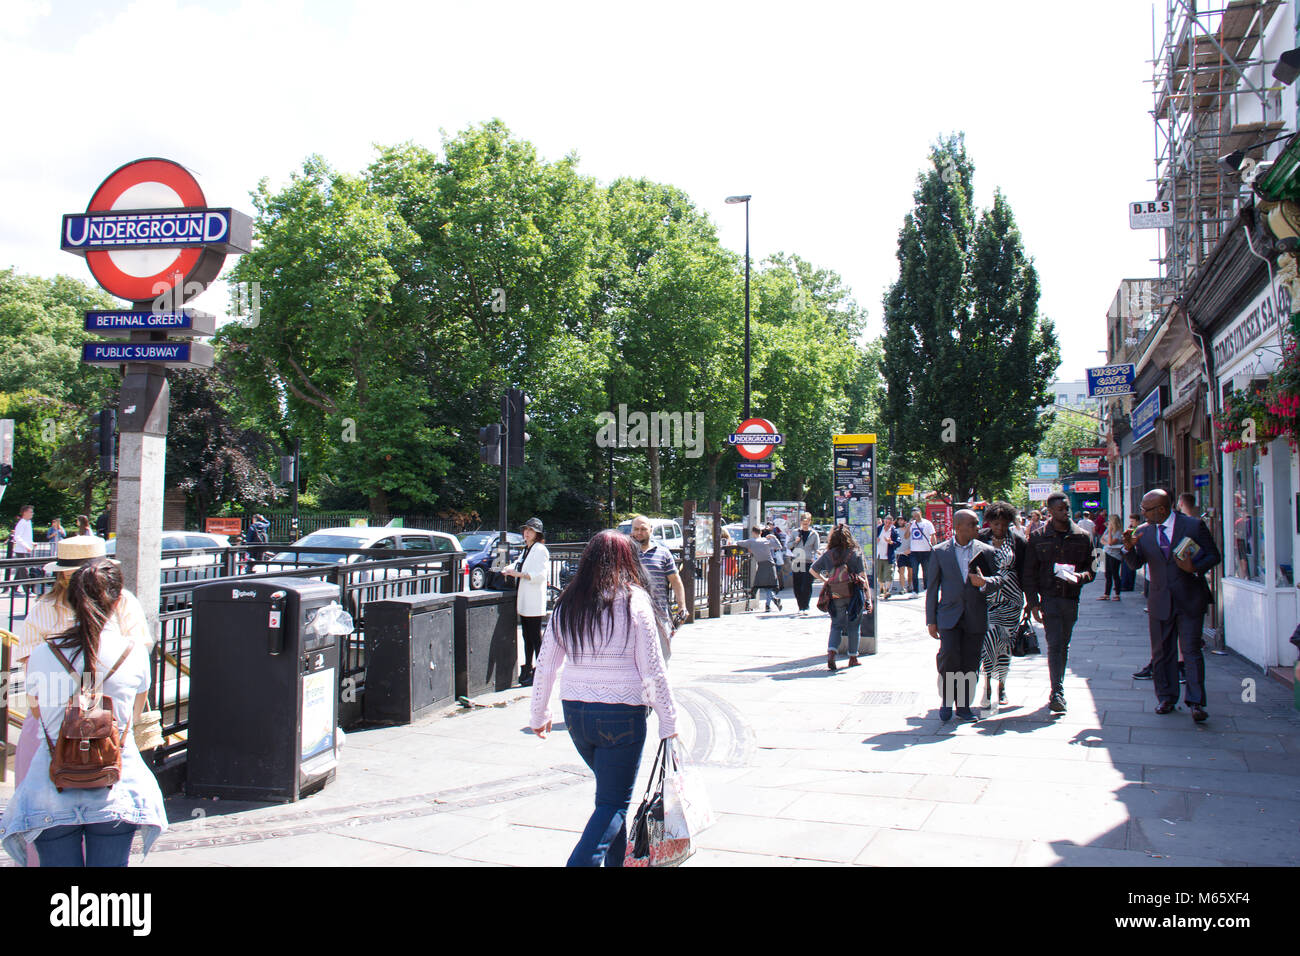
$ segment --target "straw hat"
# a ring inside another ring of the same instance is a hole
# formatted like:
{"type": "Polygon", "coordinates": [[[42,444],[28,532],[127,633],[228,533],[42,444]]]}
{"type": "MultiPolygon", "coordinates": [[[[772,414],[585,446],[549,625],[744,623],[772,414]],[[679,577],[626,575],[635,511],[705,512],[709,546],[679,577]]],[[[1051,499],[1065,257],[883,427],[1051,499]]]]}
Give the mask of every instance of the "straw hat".
{"type": "Polygon", "coordinates": [[[87,562],[99,558],[107,558],[105,539],[92,535],[71,536],[60,540],[57,546],[57,559],[45,565],[43,570],[47,575],[62,571],[75,571],[87,562]]]}

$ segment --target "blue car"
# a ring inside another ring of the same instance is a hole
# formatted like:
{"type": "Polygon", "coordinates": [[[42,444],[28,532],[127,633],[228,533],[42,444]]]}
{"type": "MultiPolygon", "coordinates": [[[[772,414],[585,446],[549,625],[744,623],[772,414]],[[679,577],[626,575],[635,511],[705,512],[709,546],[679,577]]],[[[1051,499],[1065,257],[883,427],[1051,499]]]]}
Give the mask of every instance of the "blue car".
{"type": "MultiPolygon", "coordinates": [[[[468,570],[470,589],[484,589],[488,584],[500,534],[492,531],[480,531],[459,535],[461,546],[466,553],[465,566],[468,570]]],[[[507,532],[507,540],[511,561],[517,560],[523,550],[524,542],[521,533],[507,532]]]]}

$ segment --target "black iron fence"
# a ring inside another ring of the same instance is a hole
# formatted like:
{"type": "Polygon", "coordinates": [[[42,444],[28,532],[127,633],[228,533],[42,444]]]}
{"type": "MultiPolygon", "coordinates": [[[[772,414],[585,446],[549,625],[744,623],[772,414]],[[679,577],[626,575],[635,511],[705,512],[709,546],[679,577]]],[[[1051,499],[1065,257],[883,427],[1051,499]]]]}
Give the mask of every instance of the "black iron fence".
{"type": "MultiPolygon", "coordinates": [[[[149,705],[160,712],[164,742],[151,756],[158,767],[185,750],[188,724],[190,646],[194,588],[226,579],[245,581],[271,577],[296,577],[327,581],[339,588],[339,604],[353,616],[354,630],[340,645],[340,699],[359,702],[366,686],[365,609],[369,602],[412,594],[456,591],[461,580],[462,552],[438,554],[312,547],[309,554],[337,556],[339,563],[329,564],[298,559],[301,550],[281,545],[273,560],[252,562],[246,549],[226,548],[164,553],[163,561],[185,557],[200,559],[202,563],[165,567],[160,591],[158,639],[151,652],[153,676],[149,705]]],[[[6,632],[15,633],[39,596],[53,586],[54,578],[43,573],[44,560],[0,561],[0,615],[6,632]]],[[[10,715],[9,696],[18,675],[5,666],[3,693],[0,697],[0,748],[7,746],[9,726],[19,727],[21,720],[10,715]]],[[[11,653],[13,638],[3,641],[11,653]]]]}

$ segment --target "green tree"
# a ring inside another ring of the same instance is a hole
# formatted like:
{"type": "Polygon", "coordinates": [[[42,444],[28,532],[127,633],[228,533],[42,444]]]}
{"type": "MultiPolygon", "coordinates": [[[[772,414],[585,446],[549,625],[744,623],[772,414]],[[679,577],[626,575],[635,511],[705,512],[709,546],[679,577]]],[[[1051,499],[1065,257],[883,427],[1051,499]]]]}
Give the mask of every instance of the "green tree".
{"type": "Polygon", "coordinates": [[[219,361],[214,368],[187,370],[170,375],[170,405],[166,470],[174,485],[188,496],[195,509],[200,528],[214,505],[231,502],[252,505],[265,505],[279,495],[273,479],[262,463],[271,460],[273,450],[262,435],[243,427],[232,417],[233,389],[226,369],[219,361]]]}
{"type": "Polygon", "coordinates": [[[886,420],[893,428],[898,465],[919,471],[936,470],[953,497],[978,496],[1009,485],[1016,457],[1037,445],[1045,430],[1037,410],[1050,402],[1047,389],[1060,359],[1051,320],[1037,316],[1038,280],[1004,196],[996,193],[993,207],[977,217],[973,210],[973,168],[960,135],[940,140],[931,152],[931,167],[919,176],[914,208],[905,219],[898,242],[899,277],[887,295],[885,305],[886,420]]]}
{"type": "Polygon", "coordinates": [[[622,179],[610,185],[607,198],[608,255],[602,261],[607,273],[602,292],[603,313],[611,331],[612,355],[607,379],[610,409],[626,403],[629,410],[703,416],[704,432],[700,458],[686,457],[697,449],[646,446],[644,452],[649,471],[649,509],[659,513],[663,507],[662,482],[665,466],[677,472],[681,490],[692,484],[691,477],[707,472],[706,497],[716,496],[718,464],[740,408],[742,367],[735,359],[743,353],[736,318],[740,308],[735,257],[719,246],[714,226],[679,189],[641,179],[622,179]]]}

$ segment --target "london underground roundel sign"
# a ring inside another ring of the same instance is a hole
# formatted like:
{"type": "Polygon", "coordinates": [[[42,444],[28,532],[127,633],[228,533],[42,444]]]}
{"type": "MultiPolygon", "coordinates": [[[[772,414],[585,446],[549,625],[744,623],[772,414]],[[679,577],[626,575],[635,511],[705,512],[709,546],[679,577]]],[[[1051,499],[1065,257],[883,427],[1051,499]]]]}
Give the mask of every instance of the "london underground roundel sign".
{"type": "Polygon", "coordinates": [[[188,170],[169,159],[149,158],[132,161],[111,173],[95,191],[85,213],[64,215],[62,249],[85,257],[92,274],[104,289],[116,296],[138,303],[165,297],[175,307],[201,292],[219,274],[226,255],[251,249],[251,219],[230,208],[209,208],[198,182],[188,170]]]}
{"type": "Polygon", "coordinates": [[[751,460],[758,461],[768,457],[777,445],[783,444],[784,438],[770,421],[759,418],[750,418],[741,423],[736,432],[727,437],[728,444],[733,445],[742,457],[751,460]]]}

